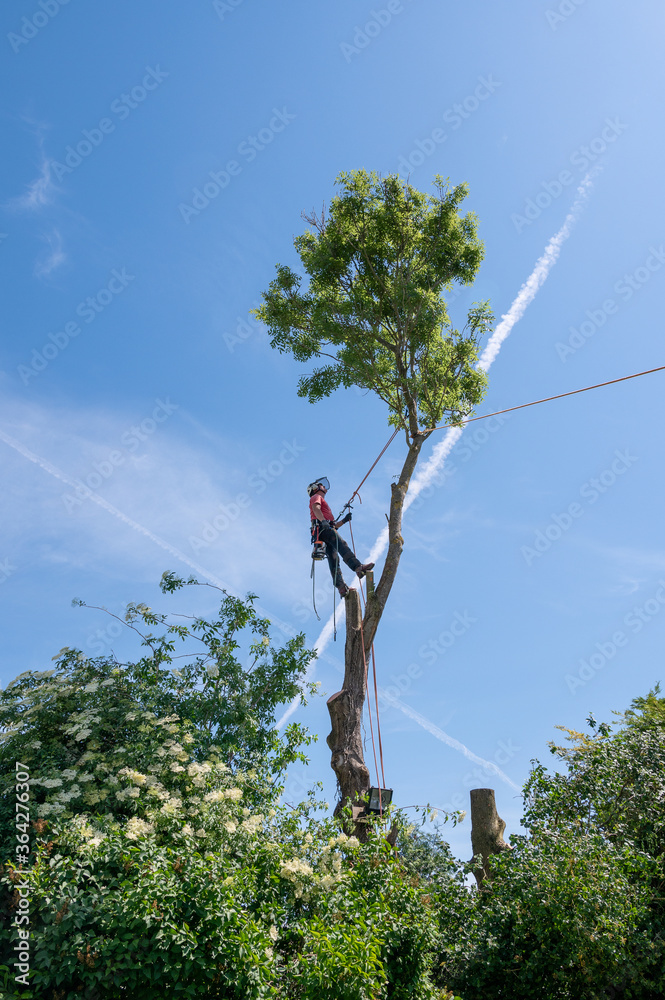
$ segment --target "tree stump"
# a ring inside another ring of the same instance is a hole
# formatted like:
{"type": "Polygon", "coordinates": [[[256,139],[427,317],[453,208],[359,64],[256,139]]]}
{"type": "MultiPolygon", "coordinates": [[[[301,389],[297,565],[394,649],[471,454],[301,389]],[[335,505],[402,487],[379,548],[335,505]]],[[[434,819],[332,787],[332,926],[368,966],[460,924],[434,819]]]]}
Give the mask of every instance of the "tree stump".
{"type": "Polygon", "coordinates": [[[495,800],[495,793],[493,789],[484,788],[470,790],[470,795],[472,830],[471,835],[473,856],[481,855],[483,862],[482,871],[474,872],[479,890],[484,881],[491,878],[488,862],[490,855],[511,849],[509,844],[502,838],[507,824],[498,816],[495,800]]]}
{"type": "Polygon", "coordinates": [[[359,799],[369,792],[370,782],[369,771],[364,760],[362,741],[362,725],[363,709],[366,692],[359,591],[352,589],[346,598],[346,624],[345,671],[342,689],[330,697],[327,702],[332,728],[327,743],[331,751],[331,766],[335,772],[339,783],[340,797],[333,814],[337,816],[348,803],[353,807],[355,834],[360,839],[364,839],[365,826],[359,818],[363,810],[359,799]]]}

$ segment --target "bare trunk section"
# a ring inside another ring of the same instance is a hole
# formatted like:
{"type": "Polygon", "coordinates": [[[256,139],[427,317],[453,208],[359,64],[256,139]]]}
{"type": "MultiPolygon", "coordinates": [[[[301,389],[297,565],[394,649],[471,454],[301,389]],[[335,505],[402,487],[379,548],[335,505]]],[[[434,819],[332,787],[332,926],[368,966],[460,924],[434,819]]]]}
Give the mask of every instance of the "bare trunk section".
{"type": "Polygon", "coordinates": [[[389,545],[383,570],[375,591],[368,599],[363,625],[366,654],[370,650],[397,572],[404,544],[401,532],[404,501],[423,445],[431,432],[423,432],[412,439],[398,482],[391,485],[391,498],[389,522],[389,545]]]}
{"type": "Polygon", "coordinates": [[[359,592],[351,589],[346,599],[346,626],[345,671],[342,689],[328,699],[327,704],[333,729],[326,739],[331,752],[331,766],[336,773],[340,788],[340,800],[335,807],[335,815],[339,814],[344,805],[350,802],[356,816],[360,811],[359,799],[368,792],[370,787],[369,771],[364,760],[362,741],[362,721],[364,702],[366,693],[359,592]]]}
{"type": "Polygon", "coordinates": [[[505,821],[499,817],[496,806],[494,789],[482,788],[470,790],[471,816],[472,826],[471,835],[473,856],[481,855],[483,862],[482,871],[474,872],[479,890],[484,881],[491,878],[488,862],[490,855],[511,849],[509,844],[504,841],[503,836],[506,825],[505,821]]]}

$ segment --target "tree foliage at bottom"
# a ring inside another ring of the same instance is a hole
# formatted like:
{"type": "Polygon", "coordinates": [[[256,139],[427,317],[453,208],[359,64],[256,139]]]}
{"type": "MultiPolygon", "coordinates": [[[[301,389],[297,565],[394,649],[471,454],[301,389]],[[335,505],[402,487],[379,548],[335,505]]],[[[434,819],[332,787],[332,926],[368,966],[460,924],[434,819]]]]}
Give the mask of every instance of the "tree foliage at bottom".
{"type": "MultiPolygon", "coordinates": [[[[480,892],[468,884],[471,866],[458,863],[439,833],[424,833],[395,813],[401,828],[395,851],[377,826],[365,845],[346,835],[313,794],[304,804],[282,802],[285,770],[303,755],[310,736],[296,725],[279,737],[273,725],[276,706],[299,691],[310,656],[301,636],[275,647],[268,624],[256,615],[251,597],[243,602],[225,595],[212,622],[193,616],[186,627],[140,605],[129,608],[129,625],[142,633],[147,655],[133,663],[87,659],[76,650],[62,650],[52,671],[24,673],[0,693],[0,835],[2,843],[0,993],[27,1000],[147,1000],[160,997],[301,1000],[504,1000],[603,1000],[622,997],[644,1000],[665,996],[665,704],[658,691],[636,700],[614,729],[591,720],[588,735],[569,731],[567,746],[552,748],[560,764],[552,774],[536,761],[525,787],[525,833],[511,838],[512,849],[490,859],[491,878],[480,892]],[[17,983],[13,957],[20,909],[17,887],[26,876],[30,883],[30,973],[26,983],[17,983]],[[17,760],[29,773],[30,827],[18,833],[15,801],[25,802],[15,770],[17,760]],[[173,666],[179,641],[186,651],[185,665],[173,666]],[[164,625],[161,638],[140,629],[164,625]]],[[[177,590],[183,582],[166,574],[163,591],[177,590]]]]}

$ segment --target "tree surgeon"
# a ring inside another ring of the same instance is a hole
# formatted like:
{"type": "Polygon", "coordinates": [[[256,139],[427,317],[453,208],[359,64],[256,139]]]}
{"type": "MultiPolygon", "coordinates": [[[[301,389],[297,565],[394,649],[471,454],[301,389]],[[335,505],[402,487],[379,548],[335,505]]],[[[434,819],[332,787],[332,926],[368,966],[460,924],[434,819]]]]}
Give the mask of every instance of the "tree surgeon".
{"type": "Polygon", "coordinates": [[[361,579],[374,567],[374,563],[362,564],[336,530],[352,518],[350,513],[343,519],[335,521],[332,511],[325,498],[330,487],[329,480],[325,477],[321,477],[307,486],[308,492],[313,540],[325,543],[328,562],[334,586],[337,588],[341,597],[347,597],[349,590],[340,571],[339,555],[350,568],[361,579]]]}

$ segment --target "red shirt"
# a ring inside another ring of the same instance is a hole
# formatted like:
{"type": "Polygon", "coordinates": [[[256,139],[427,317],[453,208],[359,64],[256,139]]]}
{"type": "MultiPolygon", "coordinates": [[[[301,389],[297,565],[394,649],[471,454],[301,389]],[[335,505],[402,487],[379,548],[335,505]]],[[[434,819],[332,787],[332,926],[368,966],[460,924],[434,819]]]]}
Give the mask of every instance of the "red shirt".
{"type": "Polygon", "coordinates": [[[320,504],[322,513],[324,518],[332,523],[334,522],[334,517],[332,511],[326,501],[325,497],[322,493],[318,493],[311,497],[309,502],[311,519],[316,520],[316,516],[314,512],[314,504],[320,504]]]}

